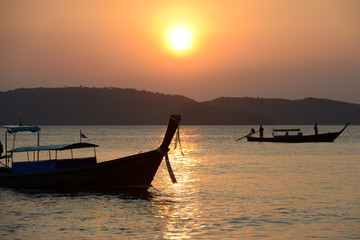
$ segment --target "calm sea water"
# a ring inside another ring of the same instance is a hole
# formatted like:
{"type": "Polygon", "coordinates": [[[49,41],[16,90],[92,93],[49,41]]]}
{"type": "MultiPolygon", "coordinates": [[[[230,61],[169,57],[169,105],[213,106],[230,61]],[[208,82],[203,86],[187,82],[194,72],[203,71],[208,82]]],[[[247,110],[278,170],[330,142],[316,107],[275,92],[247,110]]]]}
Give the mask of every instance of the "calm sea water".
{"type": "MultiPolygon", "coordinates": [[[[297,144],[275,143],[250,143],[244,139],[238,142],[234,140],[247,134],[252,126],[181,126],[180,132],[184,157],[178,149],[170,151],[170,160],[179,184],[172,184],[163,161],[148,193],[139,196],[129,195],[115,195],[80,193],[74,194],[49,193],[18,191],[0,188],[0,239],[360,239],[360,126],[349,126],[341,136],[332,143],[309,143],[297,144]]],[[[79,129],[89,137],[86,141],[98,144],[97,155],[99,161],[106,161],[111,159],[157,148],[161,142],[166,126],[42,126],[41,144],[71,143],[79,140],[79,129]]],[[[37,138],[30,134],[21,135],[17,134],[17,146],[29,144],[37,138]]],[[[319,126],[319,132],[339,131],[343,126],[319,126]]],[[[312,126],[300,126],[305,134],[313,132],[312,126]]],[[[265,126],[265,135],[269,135],[273,126],[265,126]]],[[[4,135],[1,131],[1,141],[4,135]]]]}

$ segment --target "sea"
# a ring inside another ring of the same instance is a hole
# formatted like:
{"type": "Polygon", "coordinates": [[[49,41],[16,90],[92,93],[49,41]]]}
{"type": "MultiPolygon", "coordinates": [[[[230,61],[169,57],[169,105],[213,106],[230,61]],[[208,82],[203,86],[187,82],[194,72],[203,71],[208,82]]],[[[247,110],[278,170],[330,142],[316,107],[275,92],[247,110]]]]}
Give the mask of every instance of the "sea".
{"type": "MultiPolygon", "coordinates": [[[[169,158],[178,183],[172,184],[164,160],[161,165],[148,192],[140,194],[106,194],[85,192],[73,193],[56,193],[0,188],[0,239],[360,239],[360,126],[351,125],[332,143],[265,143],[249,142],[245,139],[236,140],[248,134],[253,127],[257,130],[260,126],[185,126],[180,126],[180,139],[181,147],[172,143],[169,158]]],[[[80,131],[88,137],[81,141],[99,144],[96,154],[100,162],[155,149],[160,145],[167,126],[41,126],[40,143],[45,144],[71,143],[80,141],[80,131]]],[[[9,137],[16,140],[15,147],[36,144],[37,135],[30,133],[18,134],[9,137]]],[[[304,135],[313,133],[313,126],[264,126],[264,136],[271,136],[272,128],[301,128],[304,135]]],[[[338,131],[344,126],[318,125],[319,133],[338,131]]],[[[4,131],[1,131],[0,138],[4,145],[4,131]]],[[[74,151],[74,156],[88,153],[74,151]]]]}

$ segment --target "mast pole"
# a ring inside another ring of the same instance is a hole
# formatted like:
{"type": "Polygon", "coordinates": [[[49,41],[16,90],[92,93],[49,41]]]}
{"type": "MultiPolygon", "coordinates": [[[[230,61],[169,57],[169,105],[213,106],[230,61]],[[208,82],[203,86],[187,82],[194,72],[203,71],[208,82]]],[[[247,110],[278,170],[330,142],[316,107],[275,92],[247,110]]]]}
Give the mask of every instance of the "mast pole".
{"type": "MultiPolygon", "coordinates": [[[[38,140],[37,143],[39,147],[40,141],[40,130],[37,131],[38,135],[38,140]]],[[[37,151],[37,159],[39,162],[39,151],[37,151]]]]}
{"type": "Polygon", "coordinates": [[[5,132],[5,167],[8,167],[8,162],[7,147],[7,136],[8,128],[5,132]]]}

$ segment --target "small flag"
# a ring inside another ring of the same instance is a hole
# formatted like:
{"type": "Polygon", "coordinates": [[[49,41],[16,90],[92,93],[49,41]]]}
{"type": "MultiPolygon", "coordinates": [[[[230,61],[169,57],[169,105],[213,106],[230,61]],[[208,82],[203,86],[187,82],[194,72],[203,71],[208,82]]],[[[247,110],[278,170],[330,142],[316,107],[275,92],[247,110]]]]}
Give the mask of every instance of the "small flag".
{"type": "Polygon", "coordinates": [[[87,138],[81,131],[80,129],[80,138],[87,138]]]}

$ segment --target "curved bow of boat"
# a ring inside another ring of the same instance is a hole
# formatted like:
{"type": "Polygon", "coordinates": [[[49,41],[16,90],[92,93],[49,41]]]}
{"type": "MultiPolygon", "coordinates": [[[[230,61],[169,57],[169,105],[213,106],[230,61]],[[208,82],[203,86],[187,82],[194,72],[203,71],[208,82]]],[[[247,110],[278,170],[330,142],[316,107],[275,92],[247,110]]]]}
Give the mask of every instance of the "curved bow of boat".
{"type": "Polygon", "coordinates": [[[168,126],[166,131],[165,136],[162,143],[159,148],[160,151],[162,152],[166,152],[169,150],[168,148],[177,129],[181,120],[181,116],[179,115],[171,115],[169,121],[168,126]]]}
{"type": "Polygon", "coordinates": [[[345,130],[350,123],[351,122],[348,122],[339,133],[340,134],[345,130]]]}
{"type": "Polygon", "coordinates": [[[179,124],[181,120],[181,116],[179,115],[171,115],[169,121],[167,130],[164,138],[162,143],[158,149],[159,152],[165,156],[165,159],[168,171],[171,179],[173,183],[177,183],[177,181],[173,172],[172,168],[170,164],[169,158],[168,156],[169,146],[175,133],[179,126],[179,124]]]}

